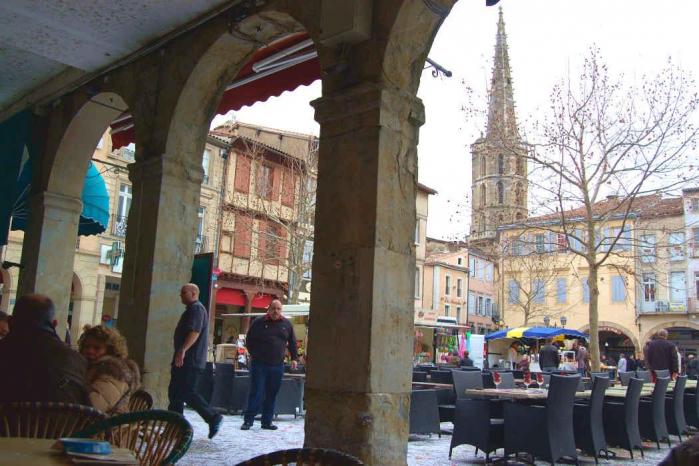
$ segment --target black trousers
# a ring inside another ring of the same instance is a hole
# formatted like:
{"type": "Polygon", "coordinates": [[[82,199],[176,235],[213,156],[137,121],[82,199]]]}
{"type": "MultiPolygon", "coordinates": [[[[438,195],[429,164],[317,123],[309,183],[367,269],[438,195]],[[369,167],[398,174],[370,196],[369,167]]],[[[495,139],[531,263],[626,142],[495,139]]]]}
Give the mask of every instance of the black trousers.
{"type": "Polygon", "coordinates": [[[169,402],[168,410],[183,414],[184,404],[195,410],[208,424],[216,417],[217,413],[210,407],[206,401],[197,391],[198,382],[204,370],[192,367],[179,367],[172,366],[171,371],[171,379],[168,390],[169,402]]]}

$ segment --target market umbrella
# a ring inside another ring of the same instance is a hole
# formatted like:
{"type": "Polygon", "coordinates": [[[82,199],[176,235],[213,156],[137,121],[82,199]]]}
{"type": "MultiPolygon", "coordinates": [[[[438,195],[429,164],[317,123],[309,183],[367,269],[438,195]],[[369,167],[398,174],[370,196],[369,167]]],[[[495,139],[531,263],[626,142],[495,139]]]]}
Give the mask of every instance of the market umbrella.
{"type": "Polygon", "coordinates": [[[518,328],[506,329],[491,333],[485,337],[486,341],[509,338],[510,339],[519,339],[523,338],[534,339],[543,339],[560,337],[571,338],[583,338],[588,339],[587,335],[577,330],[571,329],[552,327],[516,327],[518,328]]]}

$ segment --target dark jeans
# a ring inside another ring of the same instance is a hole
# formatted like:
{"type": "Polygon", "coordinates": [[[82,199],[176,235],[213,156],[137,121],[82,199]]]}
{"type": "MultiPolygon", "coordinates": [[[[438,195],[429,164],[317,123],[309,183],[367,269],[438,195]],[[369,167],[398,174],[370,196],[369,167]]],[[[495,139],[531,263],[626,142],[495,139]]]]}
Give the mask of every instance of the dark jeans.
{"type": "Polygon", "coordinates": [[[274,412],[275,400],[280,388],[284,371],[284,365],[269,365],[258,363],[253,361],[250,368],[250,388],[247,409],[244,415],[244,422],[252,424],[261,407],[262,415],[262,424],[265,425],[271,424],[274,412]]]}
{"type": "Polygon", "coordinates": [[[207,423],[211,422],[217,414],[208,404],[204,398],[198,393],[197,388],[198,382],[205,370],[192,367],[179,367],[172,366],[171,371],[171,379],[168,390],[169,402],[168,410],[183,414],[184,404],[195,410],[207,423]]]}

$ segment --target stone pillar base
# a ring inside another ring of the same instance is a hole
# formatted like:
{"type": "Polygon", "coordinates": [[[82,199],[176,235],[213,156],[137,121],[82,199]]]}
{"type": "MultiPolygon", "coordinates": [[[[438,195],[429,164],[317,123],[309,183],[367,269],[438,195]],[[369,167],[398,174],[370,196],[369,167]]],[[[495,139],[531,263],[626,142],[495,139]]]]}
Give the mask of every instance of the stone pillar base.
{"type": "Polygon", "coordinates": [[[410,393],[374,393],[342,392],[305,388],[305,402],[307,413],[305,423],[305,447],[316,448],[332,448],[361,457],[367,465],[404,465],[407,452],[409,408],[410,404],[410,393]]]}

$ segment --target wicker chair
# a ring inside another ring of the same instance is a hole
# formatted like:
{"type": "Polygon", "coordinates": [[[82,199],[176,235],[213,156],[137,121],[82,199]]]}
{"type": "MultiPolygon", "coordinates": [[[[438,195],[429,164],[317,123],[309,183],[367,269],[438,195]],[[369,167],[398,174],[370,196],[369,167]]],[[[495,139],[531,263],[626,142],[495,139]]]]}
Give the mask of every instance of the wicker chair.
{"type": "Polygon", "coordinates": [[[147,411],[151,409],[153,405],[153,399],[151,395],[145,390],[139,389],[131,395],[128,407],[128,411],[131,412],[147,411]]]}
{"type": "Polygon", "coordinates": [[[54,402],[13,402],[11,403],[0,404],[0,437],[16,437],[46,439],[53,439],[72,436],[78,431],[84,428],[91,423],[105,419],[105,414],[91,407],[74,404],[54,402]]]}
{"type": "Polygon", "coordinates": [[[293,449],[278,451],[263,455],[258,456],[246,461],[237,464],[236,466],[282,466],[293,465],[324,466],[360,466],[365,465],[358,458],[335,450],[324,449],[301,448],[303,449],[293,449]]]}
{"type": "Polygon", "coordinates": [[[173,464],[183,456],[189,448],[193,434],[192,427],[184,417],[177,413],[164,410],[150,410],[141,412],[127,413],[111,417],[91,425],[74,435],[81,438],[95,438],[108,440],[115,446],[128,449],[134,452],[141,465],[150,465],[173,464]]]}

